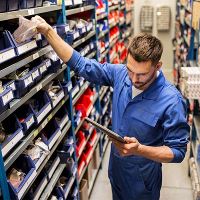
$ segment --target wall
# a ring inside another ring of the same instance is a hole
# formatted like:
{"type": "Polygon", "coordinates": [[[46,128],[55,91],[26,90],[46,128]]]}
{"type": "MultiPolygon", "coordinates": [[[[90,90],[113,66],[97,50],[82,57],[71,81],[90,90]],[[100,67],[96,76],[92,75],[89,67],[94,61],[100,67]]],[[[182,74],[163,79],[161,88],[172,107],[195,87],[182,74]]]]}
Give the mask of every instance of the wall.
{"type": "Polygon", "coordinates": [[[173,81],[173,53],[172,38],[174,38],[175,29],[175,25],[176,5],[176,0],[135,0],[134,7],[134,33],[135,35],[141,32],[140,29],[140,23],[139,25],[140,19],[140,10],[143,5],[149,5],[154,6],[154,15],[153,32],[152,30],[153,35],[157,36],[162,42],[164,47],[164,50],[162,58],[163,64],[163,71],[166,76],[168,80],[173,81]],[[167,32],[157,32],[156,27],[156,7],[159,6],[163,6],[161,5],[166,5],[171,7],[171,30],[167,32]]]}

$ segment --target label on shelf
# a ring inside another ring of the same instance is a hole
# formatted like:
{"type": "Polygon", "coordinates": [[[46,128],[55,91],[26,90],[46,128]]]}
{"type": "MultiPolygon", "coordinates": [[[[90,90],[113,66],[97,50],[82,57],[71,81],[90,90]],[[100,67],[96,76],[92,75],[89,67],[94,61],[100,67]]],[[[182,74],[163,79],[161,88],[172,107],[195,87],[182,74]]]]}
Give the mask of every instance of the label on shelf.
{"type": "Polygon", "coordinates": [[[42,84],[39,84],[36,88],[37,92],[42,89],[42,84]]]}
{"type": "Polygon", "coordinates": [[[47,69],[47,67],[45,63],[44,65],[39,68],[41,74],[43,74],[47,69]]]}
{"type": "Polygon", "coordinates": [[[2,153],[3,157],[18,143],[23,137],[24,135],[22,129],[20,132],[16,134],[16,136],[5,145],[2,149],[2,153]]]}
{"type": "Polygon", "coordinates": [[[48,113],[51,109],[51,104],[49,103],[48,105],[40,115],[39,113],[39,116],[37,118],[38,123],[41,122],[41,121],[48,113]]]}
{"type": "Polygon", "coordinates": [[[26,87],[32,83],[33,81],[31,74],[30,76],[25,79],[24,82],[25,87],[26,87]]]}
{"type": "Polygon", "coordinates": [[[28,15],[34,15],[35,13],[34,9],[28,9],[28,15]]]}
{"type": "Polygon", "coordinates": [[[13,83],[7,85],[12,88],[13,91],[16,90],[16,86],[14,81],[13,83]]]}
{"type": "Polygon", "coordinates": [[[14,98],[12,90],[11,89],[8,93],[3,96],[2,97],[3,104],[4,106],[10,101],[14,98]]]}
{"type": "Polygon", "coordinates": [[[36,70],[33,72],[32,73],[32,77],[34,81],[38,76],[39,78],[39,70],[38,69],[36,70]]]}
{"type": "Polygon", "coordinates": [[[10,59],[16,56],[15,54],[15,50],[13,49],[11,49],[5,52],[1,53],[0,54],[0,63],[6,62],[5,61],[10,59]]]}
{"type": "Polygon", "coordinates": [[[39,53],[38,52],[34,54],[33,55],[33,60],[37,59],[38,57],[39,59],[39,53]]]}
{"type": "Polygon", "coordinates": [[[33,116],[26,122],[26,126],[28,130],[30,127],[34,122],[34,117],[33,116]]]}
{"type": "Polygon", "coordinates": [[[32,40],[34,41],[31,41],[25,44],[18,47],[17,48],[19,55],[20,55],[29,51],[30,50],[31,50],[37,47],[37,45],[36,40],[32,40]]]}

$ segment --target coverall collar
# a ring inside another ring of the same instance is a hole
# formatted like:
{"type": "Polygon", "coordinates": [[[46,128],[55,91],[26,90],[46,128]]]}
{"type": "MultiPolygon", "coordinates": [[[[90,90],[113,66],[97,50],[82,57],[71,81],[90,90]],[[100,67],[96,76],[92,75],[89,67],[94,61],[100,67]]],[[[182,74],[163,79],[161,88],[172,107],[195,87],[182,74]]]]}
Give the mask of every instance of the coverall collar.
{"type": "MultiPolygon", "coordinates": [[[[163,88],[165,82],[165,78],[162,71],[161,70],[159,75],[149,87],[144,91],[139,96],[145,99],[154,100],[156,100],[158,97],[163,88]]],[[[127,76],[125,80],[125,84],[126,84],[131,87],[132,87],[132,83],[130,79],[129,78],[128,73],[127,76]]]]}

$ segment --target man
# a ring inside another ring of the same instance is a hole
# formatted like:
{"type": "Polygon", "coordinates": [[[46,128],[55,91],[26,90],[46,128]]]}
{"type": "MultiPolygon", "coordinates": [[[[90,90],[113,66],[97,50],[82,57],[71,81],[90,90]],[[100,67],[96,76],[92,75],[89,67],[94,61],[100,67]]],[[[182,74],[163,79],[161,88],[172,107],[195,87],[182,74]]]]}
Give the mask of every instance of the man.
{"type": "Polygon", "coordinates": [[[123,144],[113,141],[111,150],[109,168],[109,178],[111,183],[113,196],[113,200],[157,200],[159,199],[162,180],[161,163],[173,162],[174,163],[181,162],[185,156],[188,139],[189,127],[186,121],[186,107],[183,99],[181,95],[165,78],[161,70],[162,63],[160,61],[163,50],[162,44],[157,38],[147,34],[142,34],[132,39],[128,49],[127,66],[121,64],[115,65],[106,63],[101,64],[94,60],[85,58],[63,41],[45,21],[37,15],[34,19],[39,23],[37,30],[44,35],[59,57],[73,70],[80,76],[91,82],[102,85],[112,86],[114,90],[113,93],[113,103],[112,124],[113,130],[123,136],[128,144],[123,144]]]}

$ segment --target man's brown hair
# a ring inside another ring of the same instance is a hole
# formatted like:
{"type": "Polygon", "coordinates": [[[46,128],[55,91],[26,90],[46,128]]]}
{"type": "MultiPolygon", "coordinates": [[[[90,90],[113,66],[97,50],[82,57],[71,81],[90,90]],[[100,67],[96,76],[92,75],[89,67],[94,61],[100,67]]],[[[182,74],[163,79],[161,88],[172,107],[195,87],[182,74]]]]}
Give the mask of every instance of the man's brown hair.
{"type": "Polygon", "coordinates": [[[163,47],[161,41],[157,38],[151,35],[146,33],[142,33],[137,36],[132,38],[129,44],[128,50],[128,54],[129,54],[138,62],[140,62],[151,61],[153,65],[156,65],[159,61],[162,55],[163,49],[163,47]]]}

